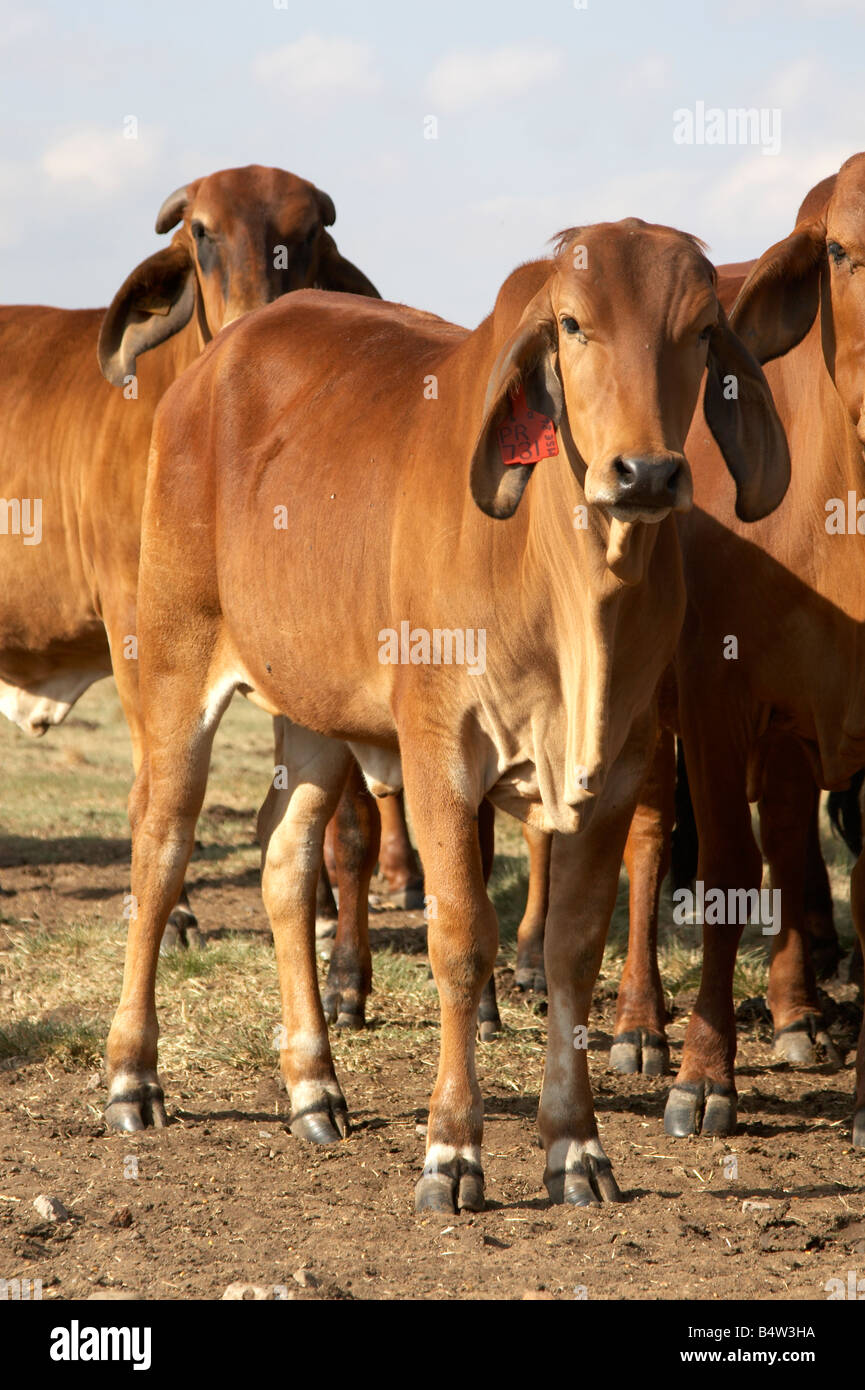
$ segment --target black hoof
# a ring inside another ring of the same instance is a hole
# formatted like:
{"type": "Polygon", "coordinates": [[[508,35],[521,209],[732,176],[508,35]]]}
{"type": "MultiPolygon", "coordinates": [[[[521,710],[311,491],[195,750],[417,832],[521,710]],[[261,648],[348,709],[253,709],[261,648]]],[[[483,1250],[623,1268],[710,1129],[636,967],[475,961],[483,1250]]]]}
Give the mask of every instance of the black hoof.
{"type": "Polygon", "coordinates": [[[351,1002],[344,1001],[342,993],[339,989],[327,988],[323,996],[322,1003],[324,1015],[327,1023],[341,1029],[349,1029],[360,1030],[365,1028],[365,1005],[358,1003],[356,999],[351,1002]]]}
{"type": "Polygon", "coordinates": [[[335,1097],[328,1096],[327,1100],[292,1114],[289,1121],[289,1130],[296,1138],[319,1145],[330,1145],[348,1137],[350,1130],[347,1109],[344,1102],[340,1103],[335,1097]]]}
{"type": "Polygon", "coordinates": [[[482,1211],[485,1205],[484,1194],[484,1179],[482,1170],[467,1160],[456,1158],[450,1163],[431,1172],[424,1171],[415,1188],[415,1212],[434,1212],[452,1215],[459,1211],[482,1211]]]}
{"type": "Polygon", "coordinates": [[[366,1026],[365,1015],[363,1009],[354,1010],[346,1008],[340,1007],[336,1018],[335,1025],[338,1029],[357,1030],[363,1030],[366,1026]]]}
{"type": "Polygon", "coordinates": [[[580,1206],[590,1206],[599,1205],[603,1202],[619,1203],[624,1200],[613,1173],[610,1160],[586,1153],[575,1167],[566,1171],[554,1174],[547,1170],[543,1180],[552,1203],[580,1206]]]}
{"type": "Polygon", "coordinates": [[[547,982],[543,967],[529,966],[518,966],[515,972],[515,986],[524,993],[534,993],[546,995],[547,991],[547,982]]]}
{"type": "Polygon", "coordinates": [[[406,888],[388,893],[388,899],[395,908],[406,910],[418,910],[424,908],[424,885],[409,884],[406,888]]]}
{"type": "Polygon", "coordinates": [[[148,1127],[161,1128],[167,1126],[163,1089],[156,1082],[143,1082],[136,1086],[127,1088],[111,1096],[104,1113],[105,1120],[111,1128],[124,1132],[138,1132],[148,1127]]]}
{"type": "Polygon", "coordinates": [[[828,1034],[825,1023],[820,1015],[810,1013],[775,1033],[773,1045],[773,1056],[792,1065],[811,1066],[819,1062],[824,1062],[836,1069],[842,1066],[842,1058],[828,1034]]]}
{"type": "Polygon", "coordinates": [[[622,1032],[614,1037],[610,1053],[610,1069],[621,1074],[642,1074],[652,1076],[668,1075],[670,1068],[669,1046],[664,1036],[645,1028],[622,1032]]]}
{"type": "Polygon", "coordinates": [[[488,1041],[504,1032],[500,1017],[497,1011],[493,1015],[484,1017],[478,1016],[478,1039],[482,1042],[488,1041]]]}
{"type": "Polygon", "coordinates": [[[728,1135],[735,1130],[737,1109],[735,1090],[708,1080],[697,1082],[678,1082],[671,1089],[665,1109],[664,1128],[666,1134],[676,1137],[683,1137],[700,1133],[707,1135],[728,1135]]]}
{"type": "Polygon", "coordinates": [[[178,905],[169,916],[160,946],[160,954],[168,954],[178,950],[203,949],[204,939],[199,929],[197,917],[187,908],[178,905]]]}
{"type": "Polygon", "coordinates": [[[854,1117],[853,1128],[853,1146],[856,1148],[865,1149],[865,1106],[857,1111],[854,1117]]]}

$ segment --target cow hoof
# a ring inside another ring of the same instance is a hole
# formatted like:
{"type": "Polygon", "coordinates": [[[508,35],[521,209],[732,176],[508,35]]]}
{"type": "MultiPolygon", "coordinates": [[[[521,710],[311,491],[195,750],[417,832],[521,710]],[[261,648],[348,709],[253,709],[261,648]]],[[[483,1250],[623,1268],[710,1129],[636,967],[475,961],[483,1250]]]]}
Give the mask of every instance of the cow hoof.
{"type": "Polygon", "coordinates": [[[200,949],[204,947],[204,940],[198,926],[198,920],[191,910],[182,906],[177,906],[168,917],[160,948],[160,954],[169,954],[177,950],[200,949]]]}
{"type": "Polygon", "coordinates": [[[678,1082],[670,1091],[664,1115],[664,1129],[666,1134],[676,1137],[683,1137],[700,1133],[707,1135],[727,1135],[735,1131],[737,1108],[735,1091],[718,1083],[707,1080],[698,1082],[678,1082]]]}
{"type": "Polygon", "coordinates": [[[328,1093],[324,1098],[300,1111],[293,1112],[289,1120],[289,1130],[296,1138],[319,1145],[330,1145],[348,1137],[350,1128],[346,1103],[342,1097],[328,1093]]]}
{"type": "Polygon", "coordinates": [[[410,885],[405,888],[387,894],[388,900],[394,908],[405,910],[419,910],[425,906],[425,897],[423,885],[410,885]]]}
{"type": "Polygon", "coordinates": [[[547,985],[544,967],[526,966],[518,966],[515,973],[515,986],[524,993],[536,993],[542,995],[547,995],[547,985]]]}
{"type": "Polygon", "coordinates": [[[352,1004],[344,1000],[341,991],[337,988],[326,988],[322,1000],[323,1011],[327,1023],[339,1028],[360,1030],[365,1028],[365,1006],[356,1002],[352,1004]]]}
{"type": "Polygon", "coordinates": [[[478,1039],[482,1042],[488,1041],[505,1032],[497,1011],[493,1017],[478,1018],[478,1039]]]}
{"type": "Polygon", "coordinates": [[[111,1094],[103,1116],[111,1128],[124,1132],[138,1132],[148,1127],[163,1128],[167,1124],[163,1091],[158,1082],[144,1082],[131,1086],[125,1084],[115,1094],[111,1094]]]}
{"type": "Polygon", "coordinates": [[[835,1069],[842,1067],[842,1059],[830,1037],[821,1017],[810,1013],[775,1033],[773,1047],[773,1056],[792,1065],[811,1066],[818,1062],[824,1062],[835,1069]]]}
{"type": "Polygon", "coordinates": [[[436,1212],[451,1215],[463,1210],[475,1212],[484,1210],[484,1177],[481,1169],[465,1159],[457,1158],[431,1171],[425,1170],[415,1187],[415,1211],[419,1213],[426,1212],[436,1212]]]}
{"type": "Polygon", "coordinates": [[[853,1123],[853,1147],[858,1148],[865,1149],[865,1106],[856,1112],[853,1123]]]}
{"type": "Polygon", "coordinates": [[[609,1064],[610,1070],[623,1074],[642,1074],[650,1076],[660,1076],[669,1074],[670,1053],[665,1036],[645,1028],[639,1028],[616,1035],[611,1046],[609,1064]]]}
{"type": "Polygon", "coordinates": [[[573,1167],[562,1172],[552,1173],[547,1168],[543,1180],[552,1203],[580,1206],[595,1206],[604,1202],[619,1203],[624,1200],[612,1171],[610,1160],[587,1153],[573,1167]]]}
{"type": "Polygon", "coordinates": [[[355,1010],[345,1009],[341,1007],[336,1017],[335,1026],[340,1029],[355,1030],[362,1030],[366,1027],[365,1015],[363,1009],[355,1010]]]}

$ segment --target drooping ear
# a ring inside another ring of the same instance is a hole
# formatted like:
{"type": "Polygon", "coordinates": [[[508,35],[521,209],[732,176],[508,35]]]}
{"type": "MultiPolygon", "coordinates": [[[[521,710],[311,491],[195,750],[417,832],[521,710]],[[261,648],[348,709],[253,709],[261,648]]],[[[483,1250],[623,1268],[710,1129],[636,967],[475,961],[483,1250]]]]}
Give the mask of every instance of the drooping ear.
{"type": "Polygon", "coordinates": [[[319,263],[315,283],[317,288],[381,298],[380,294],[370,280],[352,263],[340,254],[334,241],[328,233],[322,232],[319,263]]]}
{"type": "Polygon", "coordinates": [[[710,338],[704,401],[705,418],[736,484],[736,514],[741,520],[754,521],[767,515],[781,503],[790,481],[790,457],[785,431],[776,410],[768,383],[758,363],[728,324],[722,308],[719,321],[710,338]]]}
{"type": "Polygon", "coordinates": [[[103,374],[112,385],[123,386],[125,378],[135,373],[136,357],[161,343],[184,327],[191,317],[195,300],[194,269],[190,253],[177,233],[170,245],[143,261],[129,276],[115,296],[103,319],[98,342],[98,361],[103,374]]]}
{"type": "Polygon", "coordinates": [[[495,519],[509,518],[515,512],[532,472],[532,464],[506,464],[503,460],[497,433],[511,413],[511,400],[522,386],[529,409],[549,418],[557,427],[564,407],[564,396],[556,365],[557,341],[555,322],[548,291],[544,289],[530,301],[516,329],[498,354],[489,375],[482,420],[470,463],[470,486],[474,501],[483,512],[495,519]]]}
{"type": "Polygon", "coordinates": [[[730,324],[760,364],[765,363],[788,352],[802,340],[813,323],[818,309],[821,269],[825,256],[825,227],[821,220],[799,225],[787,238],[768,249],[758,260],[744,282],[730,313],[730,324]]]}

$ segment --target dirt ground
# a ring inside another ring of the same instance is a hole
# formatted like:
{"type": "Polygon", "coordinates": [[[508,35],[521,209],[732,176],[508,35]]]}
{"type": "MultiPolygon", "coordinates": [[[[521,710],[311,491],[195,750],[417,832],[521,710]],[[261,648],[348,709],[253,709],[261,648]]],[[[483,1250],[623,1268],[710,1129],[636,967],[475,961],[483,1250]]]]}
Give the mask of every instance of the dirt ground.
{"type": "MultiPolygon", "coordinates": [[[[534,1131],[545,1038],[544,1005],[513,990],[513,933],[525,893],[525,864],[515,826],[500,823],[494,893],[504,932],[497,979],[506,1033],[478,1048],[485,1107],[486,1212],[457,1218],[415,1217],[412,1200],[438,1046],[437,1000],[427,967],[423,916],[380,907],[372,917],[375,981],[368,1030],[335,1038],[335,1055],[355,1127],[348,1141],[325,1151],[303,1146],[286,1129],[287,1106],[276,1072],[277,989],[270,937],[258,892],[254,816],[269,776],[269,722],[238,701],[221,731],[189,880],[207,947],[160,963],[161,1069],[172,1123],[163,1132],[121,1137],[105,1131],[101,1054],[121,980],[129,854],[123,803],[130,776],[125,730],[110,682],[88,693],[65,727],[34,746],[9,725],[0,730],[5,772],[0,849],[0,1019],[0,1278],[41,1280],[43,1298],[217,1299],[238,1280],[293,1299],[519,1298],[540,1292],[562,1299],[825,1299],[828,1279],[865,1278],[865,1155],[850,1148],[852,1065],[859,1005],[852,985],[828,984],[833,1038],[847,1053],[843,1071],[775,1064],[764,1008],[765,962],[761,937],[749,936],[736,981],[740,1023],[738,1134],[729,1139],[669,1139],[662,1132],[667,1080],[613,1075],[606,1068],[626,924],[626,883],[622,889],[593,1014],[590,1058],[601,1136],[626,1199],[620,1207],[551,1208],[541,1182],[543,1162],[534,1131]],[[70,1219],[52,1224],[32,1207],[40,1193],[62,1200],[70,1219]]],[[[662,929],[674,1067],[699,976],[699,945],[694,928],[662,929]]],[[[827,840],[839,926],[849,940],[844,854],[827,840]]]]}

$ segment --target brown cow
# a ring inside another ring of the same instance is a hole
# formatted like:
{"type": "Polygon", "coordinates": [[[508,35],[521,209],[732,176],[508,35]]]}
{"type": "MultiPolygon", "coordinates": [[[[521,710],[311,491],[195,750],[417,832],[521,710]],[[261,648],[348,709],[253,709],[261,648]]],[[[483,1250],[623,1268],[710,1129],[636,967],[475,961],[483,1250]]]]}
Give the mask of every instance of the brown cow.
{"type": "MultiPolygon", "coordinates": [[[[132,737],[136,767],[140,758],[135,611],[140,517],[151,428],[156,405],[169,385],[226,323],[294,288],[312,286],[377,295],[365,276],[341,256],[325,228],[336,220],[332,199],[305,180],[279,169],[251,166],[202,177],[171,194],[158,213],[156,231],[165,232],[180,224],[170,244],[146,259],[129,276],[106,311],[19,306],[0,309],[0,453],[3,459],[3,498],[31,504],[30,520],[41,517],[39,544],[6,535],[0,553],[0,710],[35,737],[62,721],[90,684],[114,672],[132,737]]],[[[190,912],[179,912],[180,927],[195,923],[190,912]]]]}
{"type": "MultiPolygon", "coordinates": [[[[696,508],[680,524],[689,607],[676,660],[680,722],[700,842],[698,877],[721,904],[760,888],[763,863],[752,833],[749,799],[759,801],[762,845],[781,907],[780,931],[773,935],[769,996],[779,1050],[796,1061],[819,1040],[833,1056],[821,1015],[807,943],[808,882],[818,786],[841,787],[862,765],[865,754],[865,704],[860,667],[865,600],[865,571],[855,505],[861,481],[865,435],[865,283],[856,272],[865,258],[865,155],[856,155],[808,196],[793,234],[767,251],[747,272],[730,317],[766,370],[790,442],[793,481],[781,508],[758,525],[745,528],[735,516],[721,460],[704,431],[694,430],[692,445],[696,508]]],[[[734,912],[732,921],[705,924],[702,984],[687,1032],[680,1072],[668,1101],[664,1124],[670,1134],[728,1133],[735,1123],[733,968],[746,913],[734,912]]],[[[853,1140],[865,1147],[865,1027],[860,1039],[853,1140]]],[[[865,938],[865,868],[861,856],[852,874],[851,897],[859,939],[865,938]]]]}
{"type": "Polygon", "coordinates": [[[674,509],[690,505],[690,473],[682,449],[708,360],[706,412],[737,482],[740,513],[755,518],[779,503],[789,479],[788,451],[761,371],[728,328],[714,291],[714,272],[694,239],[630,219],[562,234],[556,258],[524,265],[505,281],[491,315],[473,333],[404,306],[302,291],[232,325],[171,389],[156,416],[143,522],[138,614],[145,755],[130,799],[136,917],[130,924],[122,997],[108,1040],[109,1122],[126,1130],[166,1121],[157,1069],[156,960],[164,924],[180,890],[205,789],[213,734],[235,689],[289,720],[282,749],[287,771],[262,808],[263,894],[274,932],[286,1039],[281,1058],[297,1137],[329,1143],[348,1132],[346,1104],[334,1069],[315,973],[314,912],[322,839],[353,752],[377,795],[405,788],[431,897],[430,954],[441,1000],[442,1045],[417,1208],[482,1207],[482,1101],[475,1074],[475,1015],[498,945],[495,914],[485,891],[477,813],[484,797],[555,835],[545,954],[550,993],[548,1057],[539,1117],[550,1197],[580,1204],[620,1195],[597,1135],[582,1034],[611,911],[624,841],[653,734],[653,692],[674,648],[684,606],[674,509]],[[288,504],[292,530],[274,530],[273,509],[288,504]],[[734,373],[741,384],[737,402],[725,399],[723,379],[734,373]]]}

